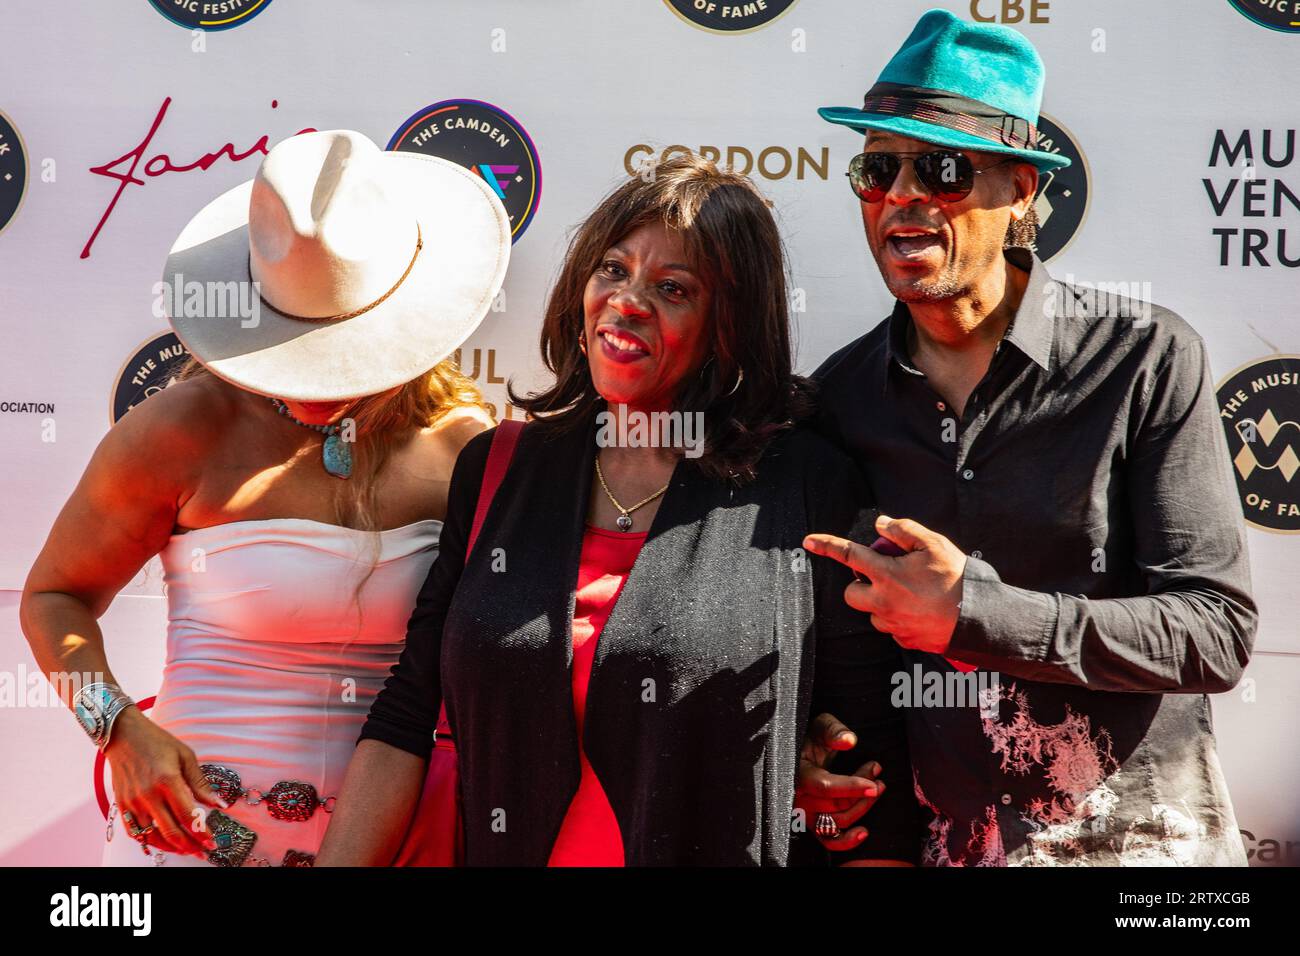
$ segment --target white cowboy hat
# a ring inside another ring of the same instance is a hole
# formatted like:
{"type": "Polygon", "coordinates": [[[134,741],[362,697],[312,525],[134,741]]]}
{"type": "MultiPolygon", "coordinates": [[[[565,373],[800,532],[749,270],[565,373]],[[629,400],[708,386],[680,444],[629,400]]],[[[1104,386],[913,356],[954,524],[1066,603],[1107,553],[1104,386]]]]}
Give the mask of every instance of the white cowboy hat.
{"type": "Polygon", "coordinates": [[[301,401],[334,401],[378,393],[410,381],[445,359],[476,330],[504,281],[512,240],[509,216],[489,184],[456,163],[408,151],[383,151],[360,132],[332,130],[295,135],[277,144],[262,161],[255,178],[220,195],[191,219],[170,250],[163,279],[172,292],[162,297],[171,327],[192,355],[221,378],[255,393],[301,401]],[[231,308],[241,302],[255,309],[231,308]]]}

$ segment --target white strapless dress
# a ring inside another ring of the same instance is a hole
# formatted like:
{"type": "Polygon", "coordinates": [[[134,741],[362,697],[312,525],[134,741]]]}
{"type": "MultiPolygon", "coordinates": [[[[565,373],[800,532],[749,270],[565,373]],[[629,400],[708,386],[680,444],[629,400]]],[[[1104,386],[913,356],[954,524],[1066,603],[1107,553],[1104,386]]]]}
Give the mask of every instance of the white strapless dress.
{"type": "MultiPolygon", "coordinates": [[[[312,784],[321,799],[337,796],[368,709],[402,650],[409,615],[436,555],[442,523],[431,519],[374,534],[306,519],[268,519],[231,522],[172,536],[161,554],[169,612],[166,665],[157,699],[148,716],[194,749],[201,764],[217,764],[237,773],[244,788],[268,793],[282,780],[312,784]],[[357,587],[375,555],[378,561],[354,602],[357,587]]],[[[281,865],[288,850],[315,855],[331,817],[321,808],[304,821],[276,819],[268,810],[268,800],[253,806],[242,798],[225,813],[258,835],[245,865],[281,865]]],[[[118,815],[102,859],[106,866],[211,866],[205,858],[172,853],[145,855],[118,815]]]]}

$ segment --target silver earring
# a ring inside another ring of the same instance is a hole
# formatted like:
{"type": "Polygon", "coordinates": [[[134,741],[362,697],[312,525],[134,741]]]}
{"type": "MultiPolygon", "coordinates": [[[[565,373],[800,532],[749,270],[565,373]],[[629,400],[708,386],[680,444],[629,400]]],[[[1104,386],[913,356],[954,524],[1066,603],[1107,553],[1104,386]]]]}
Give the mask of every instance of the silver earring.
{"type": "Polygon", "coordinates": [[[735,384],[727,394],[729,396],[735,393],[743,381],[743,368],[738,370],[738,376],[735,384]]]}

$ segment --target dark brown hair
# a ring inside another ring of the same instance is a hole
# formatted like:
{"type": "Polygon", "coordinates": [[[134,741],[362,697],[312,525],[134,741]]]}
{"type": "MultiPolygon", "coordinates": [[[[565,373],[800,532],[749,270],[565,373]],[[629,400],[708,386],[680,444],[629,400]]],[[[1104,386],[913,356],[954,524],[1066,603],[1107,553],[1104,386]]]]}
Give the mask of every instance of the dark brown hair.
{"type": "Polygon", "coordinates": [[[543,427],[575,427],[603,400],[595,388],[578,340],[584,329],[583,295],[588,282],[610,248],[640,226],[659,222],[680,234],[691,266],[712,289],[708,329],[712,356],[680,385],[673,411],[704,413],[705,453],[693,462],[711,477],[742,483],[753,480],[755,465],[770,439],[813,411],[813,383],[793,373],[785,251],[768,203],[749,179],[694,155],[677,154],[643,170],[612,191],[576,230],[547,304],[540,341],[544,364],[557,380],[547,389],[521,397],[508,385],[510,401],[536,418],[543,427]],[[743,371],[741,385],[730,392],[743,371]]]}
{"type": "Polygon", "coordinates": [[[1025,216],[1018,220],[1013,218],[1009,224],[1007,232],[1004,238],[1004,248],[1022,247],[1036,252],[1038,236],[1040,225],[1036,210],[1035,204],[1031,202],[1025,216]]]}

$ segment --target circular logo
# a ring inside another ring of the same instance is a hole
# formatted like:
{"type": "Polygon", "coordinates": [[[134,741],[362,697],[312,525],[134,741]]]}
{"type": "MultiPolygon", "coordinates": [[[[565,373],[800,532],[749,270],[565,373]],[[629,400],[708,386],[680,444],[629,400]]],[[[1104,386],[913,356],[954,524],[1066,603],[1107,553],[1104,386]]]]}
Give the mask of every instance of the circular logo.
{"type": "Polygon", "coordinates": [[[1300,0],[1228,0],[1232,7],[1249,19],[1265,27],[1282,32],[1300,33],[1300,0]]]}
{"type": "Polygon", "coordinates": [[[168,331],[152,337],[136,349],[119,371],[111,400],[110,419],[114,424],[132,408],[167,386],[189,357],[189,353],[173,332],[168,331]]]}
{"type": "Polygon", "coordinates": [[[485,102],[465,99],[440,101],[419,111],[405,121],[389,141],[387,149],[413,151],[458,163],[480,176],[497,194],[509,215],[512,227],[512,241],[519,238],[532,220],[540,202],[542,181],[541,168],[535,146],[521,124],[506,112],[485,102]]]}
{"type": "Polygon", "coordinates": [[[0,111],[0,233],[17,214],[25,194],[28,177],[28,161],[25,146],[16,128],[4,113],[0,111]]]}
{"type": "Polygon", "coordinates": [[[1217,398],[1246,522],[1266,531],[1300,533],[1300,355],[1273,355],[1246,365],[1231,373],[1217,388],[1217,398]]]}
{"type": "Polygon", "coordinates": [[[798,0],[752,0],[728,3],[705,0],[665,0],[666,5],[682,19],[700,28],[717,33],[745,33],[764,27],[784,15],[798,0]]]}
{"type": "Polygon", "coordinates": [[[1039,117],[1037,149],[1071,158],[1072,164],[1067,168],[1041,173],[1035,207],[1040,225],[1037,243],[1037,255],[1043,262],[1048,262],[1066,250],[1082,227],[1090,204],[1090,172],[1086,158],[1076,138],[1059,122],[1043,114],[1039,117]]]}
{"type": "Polygon", "coordinates": [[[272,0],[148,0],[151,6],[169,20],[188,29],[200,29],[206,31],[220,31],[243,25],[270,6],[272,0]]]}

